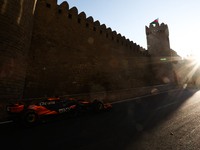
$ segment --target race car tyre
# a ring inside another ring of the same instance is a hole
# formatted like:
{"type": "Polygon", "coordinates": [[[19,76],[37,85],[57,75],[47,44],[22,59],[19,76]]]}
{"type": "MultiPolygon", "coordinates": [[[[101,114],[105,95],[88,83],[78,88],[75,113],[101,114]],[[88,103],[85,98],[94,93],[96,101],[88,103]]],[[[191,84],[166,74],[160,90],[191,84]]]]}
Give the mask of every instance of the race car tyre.
{"type": "Polygon", "coordinates": [[[94,100],[93,103],[93,105],[95,112],[100,112],[104,109],[104,105],[102,101],[98,100],[94,100]]]}
{"type": "Polygon", "coordinates": [[[23,116],[23,124],[27,127],[33,127],[38,124],[38,123],[40,119],[39,114],[33,110],[29,110],[26,112],[25,113],[23,116]]]}

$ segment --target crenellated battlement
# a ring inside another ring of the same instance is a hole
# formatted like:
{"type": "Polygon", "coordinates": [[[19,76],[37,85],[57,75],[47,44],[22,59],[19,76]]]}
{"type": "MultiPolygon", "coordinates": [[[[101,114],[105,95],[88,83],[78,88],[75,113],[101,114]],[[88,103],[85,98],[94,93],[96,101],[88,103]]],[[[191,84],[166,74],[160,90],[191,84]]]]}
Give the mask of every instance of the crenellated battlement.
{"type": "Polygon", "coordinates": [[[105,24],[100,24],[100,23],[97,19],[95,22],[92,16],[86,17],[86,16],[85,12],[78,13],[78,9],[75,7],[71,7],[73,8],[69,9],[69,5],[66,1],[62,3],[59,5],[57,5],[57,0],[42,0],[44,5],[50,9],[52,9],[54,10],[54,14],[57,15],[59,14],[59,18],[65,17],[65,18],[64,19],[69,19],[73,21],[74,21],[74,23],[80,24],[86,28],[87,28],[96,32],[99,32],[100,35],[102,35],[111,40],[127,47],[128,48],[137,52],[142,52],[141,55],[144,56],[149,56],[147,51],[143,55],[143,52],[146,50],[138,45],[137,47],[132,41],[126,39],[125,36],[123,36],[115,31],[111,31],[113,30],[109,27],[107,28],[105,24]]]}
{"type": "MultiPolygon", "coordinates": [[[[153,56],[171,56],[168,49],[170,49],[169,43],[168,34],[151,34],[154,33],[167,33],[168,29],[167,25],[163,24],[159,25],[146,27],[148,50],[148,51],[119,33],[96,20],[91,16],[87,17],[84,11],[80,13],[76,7],[69,8],[69,4],[66,1],[57,6],[57,0],[30,0],[23,1],[23,12],[18,16],[19,12],[22,8],[22,3],[15,1],[7,1],[5,0],[1,2],[6,6],[2,10],[1,20],[2,24],[1,32],[6,36],[1,38],[2,44],[1,48],[0,87],[2,90],[1,98],[6,99],[28,98],[61,95],[101,92],[104,91],[112,91],[126,89],[142,87],[150,85],[160,84],[161,82],[156,78],[152,68],[153,56]],[[19,56],[17,59],[13,56],[19,56]]],[[[170,70],[163,70],[166,72],[172,71],[170,70]]]]}
{"type": "Polygon", "coordinates": [[[148,28],[146,25],[146,34],[147,36],[151,34],[166,33],[168,35],[169,35],[168,28],[169,27],[165,24],[163,23],[162,22],[160,26],[159,23],[156,23],[155,26],[152,24],[150,24],[148,28]]]}

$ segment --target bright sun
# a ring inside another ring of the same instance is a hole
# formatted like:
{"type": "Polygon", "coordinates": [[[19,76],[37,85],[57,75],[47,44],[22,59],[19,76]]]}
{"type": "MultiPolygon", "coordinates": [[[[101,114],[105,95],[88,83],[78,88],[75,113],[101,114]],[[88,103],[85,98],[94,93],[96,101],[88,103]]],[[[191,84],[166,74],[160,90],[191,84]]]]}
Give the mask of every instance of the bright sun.
{"type": "Polygon", "coordinates": [[[195,54],[194,56],[194,54],[189,56],[185,59],[187,59],[187,63],[185,65],[185,69],[187,70],[186,73],[187,71],[185,78],[195,83],[198,88],[200,88],[200,77],[198,71],[199,73],[200,63],[200,54],[195,54]]]}

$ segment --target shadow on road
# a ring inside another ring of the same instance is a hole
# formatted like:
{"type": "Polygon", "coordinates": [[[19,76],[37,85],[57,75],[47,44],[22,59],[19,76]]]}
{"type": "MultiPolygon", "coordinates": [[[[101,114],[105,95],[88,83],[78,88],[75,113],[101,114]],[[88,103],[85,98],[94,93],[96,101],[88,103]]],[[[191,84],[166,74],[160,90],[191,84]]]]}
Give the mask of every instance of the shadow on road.
{"type": "Polygon", "coordinates": [[[132,141],[136,140],[136,141],[142,137],[143,133],[148,132],[148,130],[154,129],[167,119],[185,103],[190,98],[198,91],[196,90],[178,90],[180,91],[171,92],[159,95],[151,96],[151,98],[149,97],[137,100],[131,105],[135,105],[133,106],[129,105],[128,109],[130,111],[129,109],[133,109],[132,111],[133,113],[128,114],[128,116],[132,115],[130,114],[135,114],[134,117],[129,117],[130,121],[131,120],[136,122],[135,125],[135,130],[133,130],[133,134],[129,134],[132,136],[130,136],[131,138],[126,142],[127,144],[125,145],[129,145],[132,141]]]}
{"type": "Polygon", "coordinates": [[[138,104],[136,100],[136,117],[138,121],[139,122],[146,128],[151,128],[159,124],[163,120],[167,117],[174,113],[181,105],[196,93],[196,91],[188,90],[178,90],[180,91],[171,92],[163,94],[142,99],[138,104]]]}
{"type": "Polygon", "coordinates": [[[8,124],[0,127],[1,137],[1,142],[7,146],[7,149],[15,148],[16,149],[37,149],[66,149],[64,148],[82,150],[86,149],[88,150],[113,149],[117,150],[128,149],[127,147],[132,141],[137,140],[141,135],[142,137],[143,132],[156,127],[170,115],[174,113],[188,98],[192,97],[195,92],[188,90],[178,90],[176,91],[162,94],[154,95],[147,97],[114,104],[112,110],[101,113],[89,113],[79,117],[71,118],[54,118],[53,120],[42,123],[34,128],[28,129],[17,128],[12,124],[8,124]],[[12,144],[8,144],[11,142],[12,140],[12,144]]]}

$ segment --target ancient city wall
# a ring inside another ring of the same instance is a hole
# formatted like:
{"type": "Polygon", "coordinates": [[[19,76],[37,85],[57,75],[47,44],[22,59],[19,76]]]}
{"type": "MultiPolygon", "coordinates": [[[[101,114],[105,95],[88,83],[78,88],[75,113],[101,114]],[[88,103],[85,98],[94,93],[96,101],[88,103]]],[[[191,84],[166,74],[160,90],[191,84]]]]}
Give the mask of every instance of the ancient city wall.
{"type": "Polygon", "coordinates": [[[148,49],[149,54],[153,56],[154,57],[169,57],[171,60],[171,55],[169,39],[169,32],[168,27],[167,25],[163,23],[159,25],[159,23],[155,23],[157,24],[154,26],[151,24],[148,28],[146,25],[146,33],[148,49]]]}
{"type": "Polygon", "coordinates": [[[157,24],[154,27],[151,23],[148,28],[146,25],[146,34],[148,47],[148,51],[151,56],[152,69],[154,73],[155,77],[163,83],[175,83],[177,82],[177,78],[176,74],[173,70],[172,59],[172,52],[170,48],[169,38],[169,34],[168,27],[167,25],[163,23],[160,26],[159,23],[155,23],[157,24]]]}
{"type": "Polygon", "coordinates": [[[58,6],[56,0],[38,0],[36,8],[33,32],[29,58],[29,63],[26,74],[26,78],[24,90],[24,98],[72,94],[100,92],[140,87],[146,86],[152,84],[153,77],[151,72],[150,59],[149,55],[143,48],[122,36],[105,25],[101,25],[99,21],[94,21],[92,17],[86,18],[86,14],[84,12],[78,13],[78,9],[74,7],[70,9],[68,3],[64,2],[58,6]]]}
{"type": "Polygon", "coordinates": [[[18,99],[22,98],[25,80],[27,63],[27,59],[30,48],[31,38],[33,23],[33,19],[35,7],[37,0],[0,0],[0,22],[1,20],[0,27],[0,101],[12,99],[18,99]]]}

